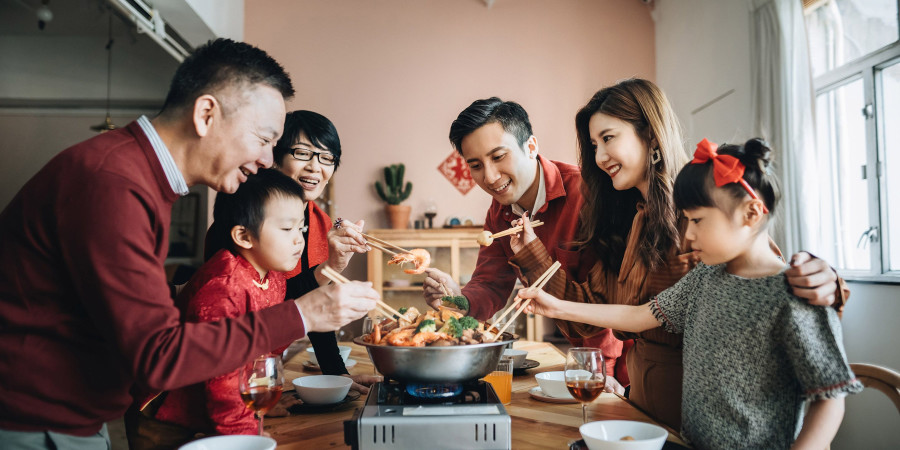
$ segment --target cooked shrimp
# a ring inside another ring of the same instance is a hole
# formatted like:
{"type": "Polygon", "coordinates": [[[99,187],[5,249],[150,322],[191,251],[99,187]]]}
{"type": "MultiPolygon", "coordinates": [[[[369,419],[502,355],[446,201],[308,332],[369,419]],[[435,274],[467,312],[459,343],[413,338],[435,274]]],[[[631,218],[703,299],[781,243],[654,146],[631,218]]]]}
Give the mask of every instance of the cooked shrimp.
{"type": "Polygon", "coordinates": [[[380,343],[381,339],[381,325],[380,323],[376,323],[373,328],[374,328],[372,334],[371,333],[373,343],[376,344],[376,345],[380,343]]]}
{"type": "Polygon", "coordinates": [[[420,248],[416,248],[407,253],[399,253],[393,256],[391,260],[389,260],[388,264],[397,264],[401,265],[407,263],[413,263],[416,267],[413,269],[405,269],[404,272],[410,274],[419,274],[424,272],[430,266],[431,256],[427,250],[420,248]]]}
{"type": "Polygon", "coordinates": [[[411,328],[407,328],[405,329],[399,329],[394,332],[388,334],[382,341],[385,342],[389,345],[394,346],[413,346],[410,342],[412,337],[415,330],[411,328]]]}
{"type": "Polygon", "coordinates": [[[452,337],[444,333],[423,331],[415,334],[412,338],[411,341],[412,346],[420,347],[442,339],[449,339],[452,337]]]}

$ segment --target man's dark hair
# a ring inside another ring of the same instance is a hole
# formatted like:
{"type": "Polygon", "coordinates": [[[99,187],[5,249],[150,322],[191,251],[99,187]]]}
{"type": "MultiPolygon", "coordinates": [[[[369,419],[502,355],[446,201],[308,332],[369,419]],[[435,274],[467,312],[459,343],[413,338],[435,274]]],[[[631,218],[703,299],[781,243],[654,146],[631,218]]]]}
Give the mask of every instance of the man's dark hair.
{"type": "Polygon", "coordinates": [[[231,230],[236,226],[245,226],[253,236],[257,236],[265,218],[265,204],[271,198],[278,196],[288,198],[295,197],[302,201],[304,192],[298,183],[278,170],[272,169],[260,169],[256,174],[252,175],[232,194],[218,193],[215,200],[213,215],[214,222],[207,234],[206,247],[204,251],[205,261],[210,258],[221,249],[235,250],[235,245],[231,238],[231,230]]]}
{"type": "Polygon", "coordinates": [[[174,111],[192,105],[196,98],[205,94],[212,95],[228,87],[243,84],[251,85],[264,84],[278,90],[286,100],[294,95],[294,90],[289,76],[279,64],[263,50],[246,43],[220,38],[199,47],[179,65],[173,78],[162,111],[174,111]]]}
{"type": "Polygon", "coordinates": [[[450,129],[449,138],[454,148],[462,155],[461,141],[467,136],[482,126],[494,122],[500,123],[504,131],[515,136],[520,149],[533,134],[531,125],[527,114],[523,107],[517,103],[509,101],[503,101],[495,96],[487,99],[477,100],[459,114],[452,124],[450,129]]]}
{"type": "Polygon", "coordinates": [[[341,143],[335,126],[328,118],[315,112],[303,110],[289,112],[286,116],[283,134],[273,149],[275,163],[280,165],[284,157],[292,152],[291,146],[296,144],[301,134],[305,135],[315,147],[329,150],[335,157],[335,171],[340,164],[341,150],[341,143]]]}

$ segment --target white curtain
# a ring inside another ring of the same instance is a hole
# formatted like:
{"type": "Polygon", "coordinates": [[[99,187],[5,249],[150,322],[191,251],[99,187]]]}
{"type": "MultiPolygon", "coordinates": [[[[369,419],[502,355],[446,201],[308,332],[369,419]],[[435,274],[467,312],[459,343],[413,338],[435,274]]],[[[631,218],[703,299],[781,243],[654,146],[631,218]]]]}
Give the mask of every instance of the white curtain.
{"type": "Polygon", "coordinates": [[[787,257],[800,250],[816,251],[815,247],[820,240],[817,227],[812,218],[820,217],[816,192],[820,184],[815,169],[814,95],[810,70],[807,39],[801,2],[797,0],[749,0],[751,11],[751,96],[753,103],[754,133],[768,141],[776,154],[775,169],[782,186],[782,205],[777,213],[778,221],[774,230],[774,238],[787,257]]]}

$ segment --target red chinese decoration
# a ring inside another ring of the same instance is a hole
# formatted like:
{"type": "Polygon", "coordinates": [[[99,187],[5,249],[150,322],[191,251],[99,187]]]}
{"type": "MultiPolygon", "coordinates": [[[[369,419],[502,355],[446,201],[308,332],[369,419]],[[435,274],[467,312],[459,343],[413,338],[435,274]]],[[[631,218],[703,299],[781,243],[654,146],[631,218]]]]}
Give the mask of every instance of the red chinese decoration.
{"type": "Polygon", "coordinates": [[[455,150],[450,155],[442,161],[438,168],[442,175],[449,180],[453,186],[464,195],[468,193],[475,185],[464,159],[455,150]]]}

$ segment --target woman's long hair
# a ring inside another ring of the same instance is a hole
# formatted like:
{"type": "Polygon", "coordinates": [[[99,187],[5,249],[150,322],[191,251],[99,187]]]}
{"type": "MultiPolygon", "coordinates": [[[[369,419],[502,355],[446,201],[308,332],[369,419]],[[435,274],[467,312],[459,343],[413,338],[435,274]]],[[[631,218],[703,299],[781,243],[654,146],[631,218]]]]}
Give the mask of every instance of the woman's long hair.
{"type": "Polygon", "coordinates": [[[678,218],[672,197],[674,181],[678,172],[689,160],[683,146],[680,125],[664,93],[652,82],[641,79],[629,79],[599,90],[576,115],[576,129],[583,182],[582,187],[584,202],[580,217],[580,226],[575,243],[577,248],[593,250],[606,269],[618,273],[625,251],[627,237],[633,221],[638,202],[646,200],[645,223],[638,253],[645,265],[651,270],[660,266],[668,254],[680,241],[678,218]],[[602,113],[629,123],[646,146],[649,189],[645,200],[637,188],[619,191],[614,188],[610,176],[598,167],[595,161],[595,149],[589,133],[589,119],[596,113],[602,113]],[[652,156],[657,147],[661,158],[656,164],[652,164],[652,156]]]}

